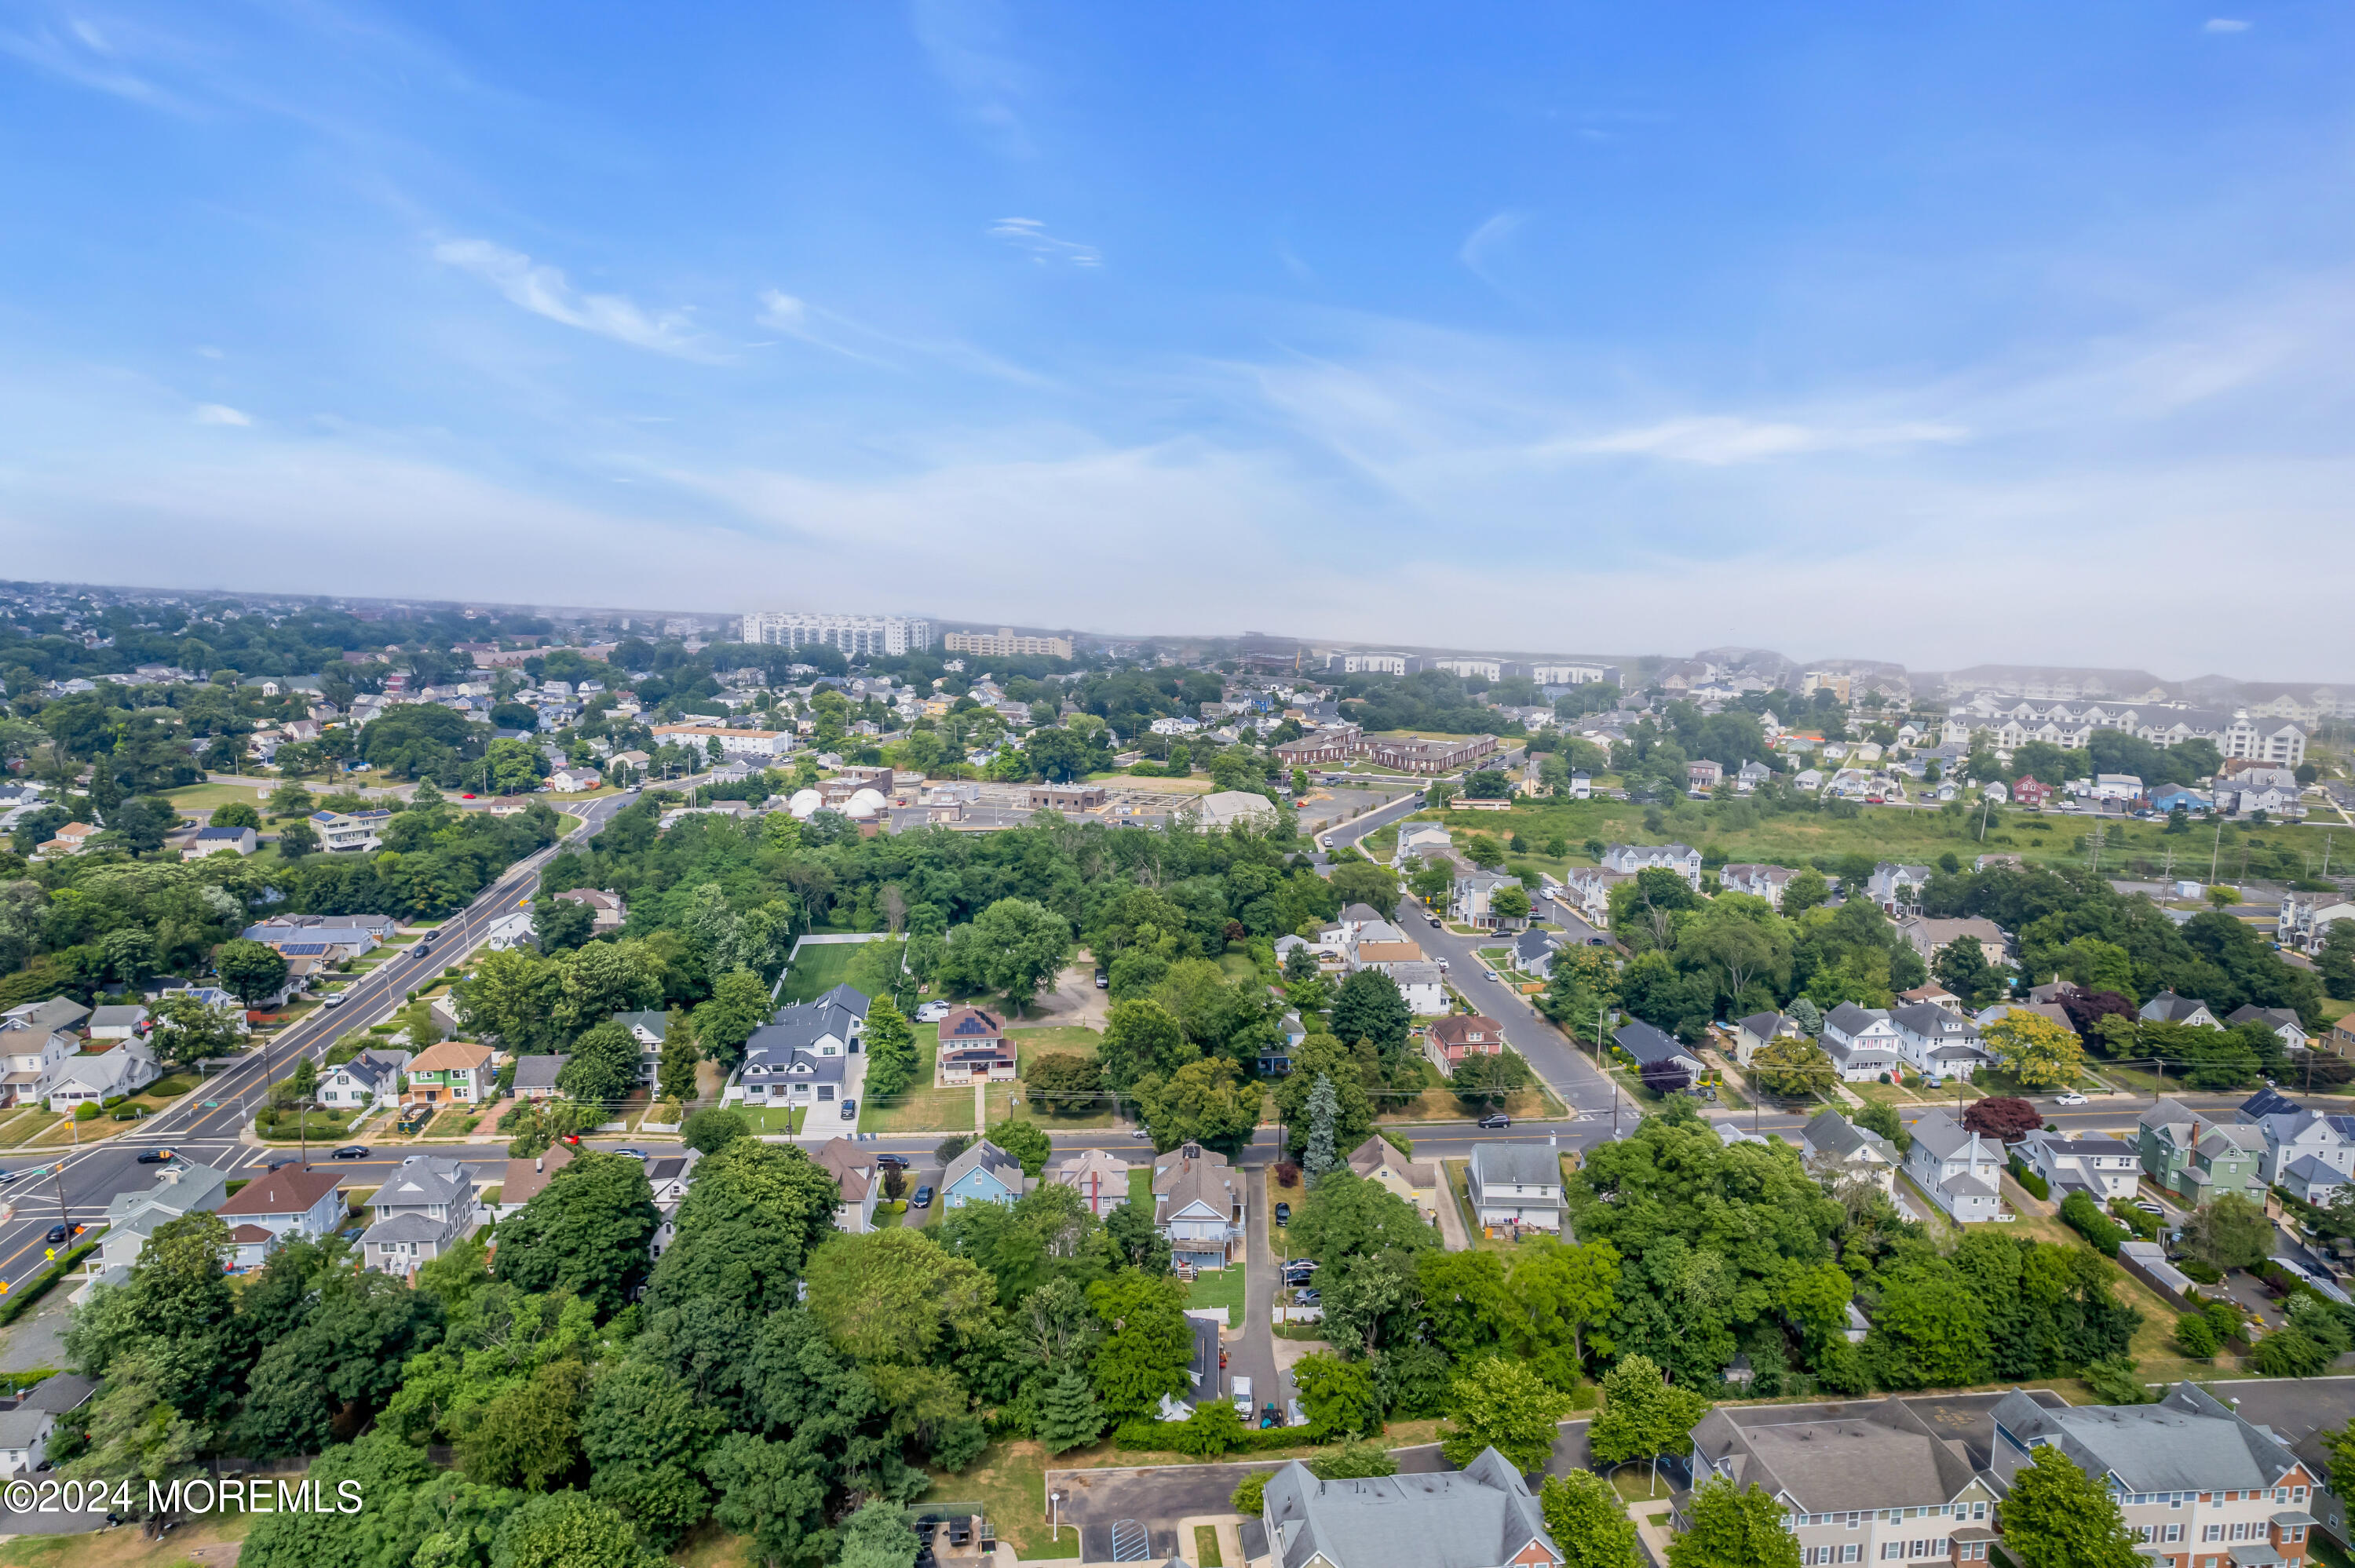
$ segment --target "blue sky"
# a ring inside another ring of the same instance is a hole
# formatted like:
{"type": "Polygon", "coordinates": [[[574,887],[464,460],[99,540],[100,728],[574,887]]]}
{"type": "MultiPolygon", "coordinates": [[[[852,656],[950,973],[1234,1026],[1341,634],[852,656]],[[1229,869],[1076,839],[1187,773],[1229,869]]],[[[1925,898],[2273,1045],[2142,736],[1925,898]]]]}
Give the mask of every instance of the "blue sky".
{"type": "Polygon", "coordinates": [[[1382,4],[648,5],[0,4],[0,575],[660,607],[880,609],[1103,630],[1241,630],[1568,651],[1642,652],[1737,641],[1937,664],[2044,660],[2274,678],[2351,677],[2350,238],[2354,14],[2342,5],[1462,6],[1382,4]]]}

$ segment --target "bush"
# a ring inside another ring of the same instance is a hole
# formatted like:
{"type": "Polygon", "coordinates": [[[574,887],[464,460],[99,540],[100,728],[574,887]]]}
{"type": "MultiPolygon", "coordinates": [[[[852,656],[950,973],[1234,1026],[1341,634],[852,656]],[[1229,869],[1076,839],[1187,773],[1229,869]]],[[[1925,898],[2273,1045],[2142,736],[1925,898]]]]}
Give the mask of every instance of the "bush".
{"type": "Polygon", "coordinates": [[[2187,1256],[2175,1260],[2175,1266],[2187,1277],[2200,1284],[2212,1286],[2221,1283],[2223,1277],[2223,1270],[2201,1260],[2187,1256]]]}
{"type": "Polygon", "coordinates": [[[2085,1237],[2092,1245],[2105,1256],[2115,1257],[2127,1235],[2126,1232],[2109,1219],[2089,1194],[2081,1191],[2072,1192],[2062,1202],[2060,1209],[2061,1219],[2085,1237]]]}
{"type": "Polygon", "coordinates": [[[77,1107],[72,1114],[73,1119],[77,1122],[85,1122],[95,1120],[101,1114],[101,1106],[96,1102],[83,1101],[77,1107]]]}
{"type": "Polygon", "coordinates": [[[1231,1501],[1235,1511],[1252,1518],[1260,1518],[1263,1510],[1263,1491],[1265,1484],[1274,1472],[1260,1471],[1252,1474],[1238,1484],[1231,1496],[1231,1501]]]}
{"type": "MultiPolygon", "coordinates": [[[[1186,1452],[1180,1436],[1192,1423],[1167,1423],[1141,1418],[1121,1424],[1114,1432],[1114,1443],[1118,1448],[1146,1452],[1186,1452]]],[[[1245,1453],[1278,1450],[1314,1442],[1306,1429],[1277,1427],[1266,1429],[1248,1428],[1227,1436],[1227,1451],[1245,1453]]]]}
{"type": "Polygon", "coordinates": [[[2256,1345],[2251,1363],[2264,1376],[2305,1378],[2316,1375],[2328,1366],[2330,1357],[2313,1339],[2296,1327],[2287,1327],[2264,1336],[2256,1345]]]}
{"type": "Polygon", "coordinates": [[[2174,1343],[2185,1356],[2194,1359],[2204,1360],[2213,1357],[2221,1347],[2215,1328],[2201,1315],[2191,1314],[2179,1317],[2174,1329],[2174,1343]]]}
{"type": "Polygon", "coordinates": [[[2044,1177],[2029,1167],[2015,1156],[2009,1162],[2009,1172],[2018,1184],[2040,1200],[2050,1200],[2050,1183],[2044,1177]]]}
{"type": "Polygon", "coordinates": [[[2118,1223],[2142,1239],[2157,1240],[2163,1227],[2160,1217],[2136,1208],[2124,1200],[2113,1199],[2106,1211],[2118,1223]]]}

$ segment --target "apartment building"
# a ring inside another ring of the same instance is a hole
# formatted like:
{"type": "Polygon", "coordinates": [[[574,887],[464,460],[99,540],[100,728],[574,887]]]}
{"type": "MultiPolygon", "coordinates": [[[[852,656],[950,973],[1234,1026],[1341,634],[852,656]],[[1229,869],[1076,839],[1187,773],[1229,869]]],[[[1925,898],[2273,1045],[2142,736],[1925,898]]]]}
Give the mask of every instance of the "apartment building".
{"type": "Polygon", "coordinates": [[[948,632],[943,640],[943,651],[991,656],[1045,656],[1069,661],[1073,657],[1072,641],[1069,637],[1021,635],[1002,627],[994,633],[948,632]]]}
{"type": "Polygon", "coordinates": [[[895,656],[930,648],[932,639],[931,623],[923,619],[884,615],[833,615],[800,612],[758,612],[742,617],[741,641],[783,647],[829,646],[848,657],[895,656]]]}

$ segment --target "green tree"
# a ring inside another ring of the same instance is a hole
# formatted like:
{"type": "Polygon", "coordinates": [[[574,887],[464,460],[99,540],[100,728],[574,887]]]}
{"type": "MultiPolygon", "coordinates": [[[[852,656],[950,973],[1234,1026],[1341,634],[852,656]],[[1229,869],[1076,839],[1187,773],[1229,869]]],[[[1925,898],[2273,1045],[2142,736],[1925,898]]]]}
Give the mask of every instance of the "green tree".
{"type": "Polygon", "coordinates": [[[2238,1193],[2227,1192],[2190,1213],[2181,1232],[2185,1250],[2215,1267],[2224,1269],[2257,1267],[2271,1255],[2275,1238],[2274,1225],[2256,1203],[2238,1193]]]}
{"type": "Polygon", "coordinates": [[[1329,1074],[1318,1073],[1306,1102],[1309,1125],[1307,1145],[1301,1164],[1311,1189],[1341,1163],[1336,1146],[1336,1131],[1339,1112],[1338,1097],[1329,1074]]]}
{"type": "Polygon", "coordinates": [[[1041,1397],[1035,1429],[1039,1439],[1050,1454],[1057,1454],[1093,1442],[1102,1430],[1103,1418],[1085,1370],[1075,1361],[1056,1376],[1041,1397]]]}
{"type": "Polygon", "coordinates": [[[280,953],[261,943],[240,938],[225,942],[216,950],[214,967],[224,986],[250,1010],[279,992],[287,979],[288,964],[280,953]]]}
{"type": "Polygon", "coordinates": [[[1741,1489],[1723,1478],[1710,1478],[1693,1491],[1687,1511],[1689,1527],[1670,1541],[1668,1568],[1799,1568],[1800,1553],[1796,1537],[1786,1526],[1783,1506],[1754,1482],[1741,1489]]]}
{"type": "Polygon", "coordinates": [[[1188,1040],[1178,1018],[1155,1000],[1115,1001],[1109,1010],[1098,1055],[1104,1065],[1105,1082],[1115,1091],[1124,1093],[1147,1075],[1166,1077],[1199,1056],[1199,1048],[1188,1040]]]}
{"type": "Polygon", "coordinates": [[[1636,1528],[1612,1483],[1586,1469],[1572,1469],[1566,1476],[1547,1478],[1541,1490],[1540,1504],[1548,1529],[1563,1555],[1564,1568],[1636,1568],[1639,1562],[1636,1528]]]}
{"type": "Polygon", "coordinates": [[[559,1091],[582,1103],[615,1110],[638,1086],[641,1049],[634,1036],[623,1024],[608,1020],[587,1030],[573,1042],[570,1058],[559,1071],[557,1082],[559,1091]]]}
{"type": "Polygon", "coordinates": [[[890,1097],[905,1093],[914,1083],[918,1063],[913,1027],[890,997],[878,996],[871,1001],[863,1032],[862,1047],[868,1057],[864,1092],[868,1097],[890,1097]]]}
{"type": "Polygon", "coordinates": [[[2074,1031],[2037,1014],[2015,1011],[1984,1026],[1982,1042],[1997,1061],[2023,1088],[2047,1089],[2073,1084],[2083,1064],[2082,1041],[2074,1031]]]}
{"type": "Polygon", "coordinates": [[[1330,1013],[1332,1033],[1344,1043],[1353,1044],[1359,1040],[1370,1040],[1378,1051],[1388,1056],[1403,1049],[1412,1022],[1412,1012],[1393,980],[1382,971],[1366,969],[1354,973],[1343,983],[1330,1013]]]}
{"type": "Polygon", "coordinates": [[[1259,1118],[1259,1090],[1242,1082],[1232,1061],[1218,1056],[1188,1062],[1166,1080],[1149,1075],[1134,1086],[1139,1110],[1151,1130],[1156,1150],[1166,1151],[1189,1140],[1233,1150],[1251,1136],[1259,1118]]]}
{"type": "Polygon", "coordinates": [[[567,1490],[529,1499],[509,1515],[498,1531],[491,1552],[491,1568],[659,1568],[662,1559],[638,1543],[630,1523],[620,1512],[589,1496],[567,1490]]]}
{"type": "Polygon", "coordinates": [[[590,1493],[635,1521],[650,1543],[667,1551],[709,1515],[712,1495],[701,1474],[705,1457],[727,1425],[719,1412],[697,1402],[691,1391],[666,1370],[634,1358],[601,1374],[593,1384],[581,1428],[581,1449],[593,1467],[590,1493]]]}
{"type": "Polygon", "coordinates": [[[741,1060],[744,1046],[752,1033],[770,1019],[773,1010],[769,986],[750,969],[735,969],[720,975],[714,983],[711,996],[698,1006],[693,1013],[693,1030],[700,1051],[724,1073],[731,1072],[741,1060]]]}
{"type": "Polygon", "coordinates": [[[1532,907],[1529,895],[1525,888],[1509,885],[1496,889],[1490,895],[1490,911],[1502,921],[1514,922],[1528,918],[1532,907]]]}
{"type": "Polygon", "coordinates": [[[1288,1233],[1293,1252],[1329,1266],[1350,1256],[1380,1252],[1421,1253],[1439,1246],[1436,1231],[1414,1207],[1373,1180],[1360,1177],[1344,1167],[1334,1171],[1319,1182],[1294,1216],[1288,1233]]]}
{"type": "Polygon", "coordinates": [[[1020,1162],[1026,1176],[1035,1181],[1042,1174],[1046,1164],[1052,1155],[1052,1149],[1048,1134],[1028,1119],[1010,1117],[993,1125],[986,1130],[985,1137],[1020,1162]]]}
{"type": "Polygon", "coordinates": [[[842,1527],[842,1551],[836,1568],[911,1568],[923,1543],[907,1521],[904,1510],[884,1497],[870,1498],[842,1527]]]}
{"type": "Polygon", "coordinates": [[[1530,1085],[1534,1076],[1519,1054],[1508,1050],[1492,1054],[1478,1052],[1468,1053],[1448,1077],[1448,1086],[1456,1098],[1476,1114],[1494,1109],[1530,1085]]]}
{"type": "Polygon", "coordinates": [[[2110,1491],[2078,1467],[2057,1445],[2033,1449],[2030,1465],[2015,1472],[2009,1493],[1998,1507],[2006,1551],[2024,1568],[2135,1568],[2142,1560],[2137,1550],[2137,1538],[2110,1491]]]}
{"type": "Polygon", "coordinates": [[[496,1276],[528,1291],[568,1290],[592,1303],[603,1317],[618,1312],[651,1267],[648,1249],[659,1220],[643,1162],[624,1156],[583,1150],[517,1213],[498,1224],[496,1276]]]}
{"type": "Polygon", "coordinates": [[[1828,1095],[1838,1074],[1828,1054],[1812,1040],[1783,1036],[1770,1041],[1754,1053],[1748,1072],[1752,1081],[1770,1094],[1788,1097],[1828,1095]]]}
{"type": "Polygon", "coordinates": [[[1363,903],[1387,918],[1399,903],[1399,880],[1394,871],[1362,860],[1348,860],[1335,866],[1329,879],[1336,894],[1343,904],[1363,903]]]}
{"type": "Polygon", "coordinates": [[[657,1097],[682,1106],[692,1101],[698,1093],[696,1068],[702,1055],[690,1022],[675,1012],[666,1024],[657,1068],[657,1097]]]}
{"type": "Polygon", "coordinates": [[[1448,1407],[1449,1425],[1442,1429],[1442,1448],[1449,1462],[1460,1468],[1492,1446],[1518,1470],[1526,1474],[1546,1467],[1561,1421],[1572,1408],[1569,1397],[1520,1363],[1492,1356],[1476,1362],[1454,1380],[1448,1407]]]}
{"type": "Polygon", "coordinates": [[[709,1156],[731,1141],[750,1136],[751,1129],[748,1119],[740,1110],[707,1106],[689,1113],[681,1124],[680,1132],[681,1141],[687,1147],[709,1156]]]}
{"type": "Polygon", "coordinates": [[[2320,950],[2316,959],[2316,967],[2330,997],[2341,1001],[2355,1001],[2355,920],[2342,919],[2331,923],[2327,929],[2320,950]]]}
{"type": "Polygon", "coordinates": [[[1107,1328],[1092,1369],[1096,1393],[1109,1416],[1118,1421],[1153,1410],[1162,1395],[1182,1393],[1188,1386],[1187,1372],[1192,1358],[1192,1331],[1184,1315],[1184,1294],[1174,1279],[1125,1271],[1088,1287],[1088,1301],[1107,1328]]]}
{"type": "Polygon", "coordinates": [[[1348,1361],[1329,1353],[1316,1353],[1303,1357],[1292,1369],[1303,1406],[1309,1417],[1312,1440],[1324,1441],[1335,1436],[1355,1436],[1377,1434],[1381,1426],[1382,1404],[1370,1362],[1348,1361]]]}
{"type": "Polygon", "coordinates": [[[1021,1013],[1040,987],[1060,971],[1075,946],[1070,924],[1060,915],[1031,900],[1018,898],[1000,898],[974,919],[952,946],[970,972],[978,975],[989,989],[1004,993],[1021,1013]]]}
{"type": "Polygon", "coordinates": [[[280,784],[270,795],[269,807],[272,816],[281,818],[302,817],[314,810],[314,802],[311,791],[300,783],[290,780],[280,784]]]}
{"type": "Polygon", "coordinates": [[[168,1067],[185,1067],[203,1059],[229,1054],[236,1050],[242,1035],[237,1019],[228,1011],[195,998],[184,991],[167,992],[149,1007],[153,1025],[147,1041],[160,1062],[168,1067]]]}
{"type": "Polygon", "coordinates": [[[472,1411],[454,1445],[460,1467],[471,1479],[488,1485],[545,1490],[581,1463],[580,1427],[586,1372],[579,1361],[566,1358],[538,1366],[526,1377],[510,1383],[472,1411]]]}
{"type": "Polygon", "coordinates": [[[1590,1428],[1590,1446],[1595,1457],[1608,1466],[1645,1457],[1655,1461],[1663,1454],[1681,1455],[1689,1451],[1690,1428],[1708,1412],[1709,1401],[1697,1391],[1669,1384],[1657,1364],[1640,1353],[1623,1356],[1604,1379],[1604,1404],[1590,1428]]]}
{"type": "Polygon", "coordinates": [[[593,933],[595,914],[588,906],[579,901],[549,895],[536,899],[532,914],[532,926],[537,945],[542,953],[550,956],[580,947],[591,939],[593,933]]]}

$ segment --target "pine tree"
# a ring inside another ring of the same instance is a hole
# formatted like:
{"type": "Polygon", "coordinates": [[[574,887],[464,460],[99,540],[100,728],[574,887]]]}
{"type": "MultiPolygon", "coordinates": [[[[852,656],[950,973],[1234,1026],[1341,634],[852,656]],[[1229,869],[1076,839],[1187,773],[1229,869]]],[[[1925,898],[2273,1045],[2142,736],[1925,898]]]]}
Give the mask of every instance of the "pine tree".
{"type": "Polygon", "coordinates": [[[1311,1186],[1339,1164],[1336,1148],[1335,1129],[1339,1111],[1338,1097],[1329,1076],[1320,1073],[1308,1098],[1310,1134],[1303,1163],[1306,1180],[1311,1186]]]}
{"type": "Polygon", "coordinates": [[[1049,1452],[1058,1454],[1093,1441],[1103,1427],[1103,1419],[1093,1391],[1084,1372],[1075,1363],[1067,1367],[1048,1389],[1040,1404],[1036,1434],[1049,1452]]]}
{"type": "Polygon", "coordinates": [[[661,1098],[684,1106],[693,1102],[698,1093],[695,1069],[701,1055],[685,1015],[674,1012],[667,1024],[657,1071],[657,1090],[661,1098]]]}
{"type": "Polygon", "coordinates": [[[889,997],[878,997],[871,1002],[862,1037],[862,1048],[868,1057],[865,1091],[869,1097],[896,1096],[904,1093],[914,1080],[917,1060],[912,1027],[889,997]]]}

